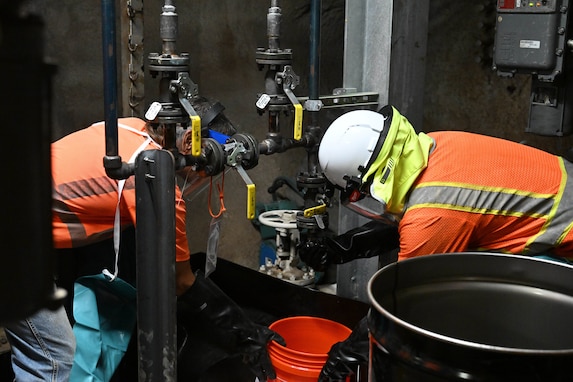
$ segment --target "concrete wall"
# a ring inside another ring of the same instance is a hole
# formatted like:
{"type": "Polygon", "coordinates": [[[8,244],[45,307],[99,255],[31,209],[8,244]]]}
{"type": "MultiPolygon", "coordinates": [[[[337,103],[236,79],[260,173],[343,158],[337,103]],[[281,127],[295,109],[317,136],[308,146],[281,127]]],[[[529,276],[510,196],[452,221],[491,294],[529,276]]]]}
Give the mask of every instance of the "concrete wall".
{"type": "MultiPolygon", "coordinates": [[[[491,71],[488,53],[493,35],[490,25],[493,16],[486,6],[494,4],[493,0],[474,3],[432,0],[430,4],[423,130],[430,131],[451,129],[473,131],[526,143],[562,155],[573,143],[571,138],[541,137],[525,133],[528,112],[530,80],[526,75],[504,80],[491,71]]],[[[264,71],[259,71],[255,62],[256,47],[267,47],[266,16],[270,2],[259,0],[175,1],[179,18],[178,51],[191,53],[190,75],[203,95],[219,99],[226,107],[226,114],[244,131],[255,135],[256,139],[264,139],[267,127],[265,116],[258,116],[255,106],[256,95],[264,89],[264,71]]],[[[53,139],[103,119],[103,93],[100,16],[100,2],[93,0],[82,2],[67,0],[28,0],[24,10],[42,14],[46,24],[46,57],[58,67],[54,86],[53,139]]],[[[237,173],[229,172],[225,177],[226,205],[219,251],[221,256],[251,267],[257,267],[260,234],[245,217],[245,186],[237,173]]],[[[342,64],[345,0],[324,0],[321,60],[321,93],[325,94],[342,85],[342,64]]],[[[301,78],[301,84],[294,92],[300,96],[307,95],[309,23],[309,1],[289,0],[280,2],[283,13],[281,47],[293,49],[293,69],[301,78]]],[[[257,186],[257,201],[270,203],[271,197],[265,190],[278,175],[293,177],[304,167],[305,150],[299,149],[280,154],[262,157],[258,166],[248,172],[257,186]]],[[[207,191],[188,199],[190,244],[193,252],[205,251],[210,218],[207,207],[207,191]]],[[[146,0],[144,13],[145,25],[145,53],[161,51],[158,22],[162,1],[146,0]]],[[[126,41],[123,35],[117,49],[125,49],[126,41]]],[[[152,100],[154,94],[146,93],[146,102],[152,100]]],[[[126,67],[122,65],[119,71],[125,75],[126,67]]],[[[129,110],[123,110],[121,115],[129,115],[129,110]]],[[[120,18],[125,21],[125,14],[120,12],[120,18]]]]}

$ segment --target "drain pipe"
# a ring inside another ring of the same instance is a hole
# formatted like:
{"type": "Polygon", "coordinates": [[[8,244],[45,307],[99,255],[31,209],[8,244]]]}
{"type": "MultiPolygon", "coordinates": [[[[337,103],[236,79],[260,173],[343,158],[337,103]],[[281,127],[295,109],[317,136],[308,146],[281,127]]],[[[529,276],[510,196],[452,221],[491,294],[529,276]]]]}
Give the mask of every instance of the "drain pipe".
{"type": "Polygon", "coordinates": [[[317,147],[320,137],[319,116],[319,112],[323,106],[320,100],[320,56],[321,24],[322,0],[311,0],[310,17],[310,39],[309,43],[310,47],[309,58],[309,98],[305,105],[306,110],[310,113],[310,121],[307,128],[307,134],[310,134],[309,142],[316,142],[309,150],[309,169],[310,173],[316,173],[318,160],[317,155],[317,147]]]}
{"type": "Polygon", "coordinates": [[[136,192],[137,228],[136,233],[137,257],[136,276],[137,274],[138,382],[176,382],[176,363],[175,238],[175,199],[174,195],[175,183],[174,163],[172,155],[164,150],[154,150],[144,151],[136,157],[135,164],[124,163],[118,153],[117,71],[116,54],[115,2],[111,0],[101,0],[102,18],[102,35],[104,82],[105,122],[105,155],[103,162],[107,175],[113,179],[125,179],[135,174],[136,192]]]}
{"type": "MultiPolygon", "coordinates": [[[[310,17],[310,48],[309,59],[310,63],[309,84],[309,100],[314,101],[320,100],[319,99],[320,60],[321,18],[321,0],[311,0],[310,17]]],[[[317,113],[312,113],[311,116],[314,117],[312,123],[316,119],[317,113]]]]}
{"type": "Polygon", "coordinates": [[[123,162],[118,153],[117,90],[116,37],[115,17],[116,18],[115,2],[112,0],[102,0],[101,4],[102,22],[102,45],[104,88],[105,141],[105,155],[103,159],[104,167],[108,176],[113,179],[125,179],[134,174],[133,166],[123,162]]]}
{"type": "Polygon", "coordinates": [[[305,147],[307,152],[307,171],[299,173],[297,177],[297,184],[300,189],[305,189],[305,208],[314,207],[323,191],[326,184],[325,177],[319,172],[318,153],[318,145],[321,135],[321,130],[319,120],[319,113],[323,105],[320,99],[320,89],[319,85],[320,75],[320,49],[321,15],[322,9],[321,0],[311,0],[310,5],[310,39],[309,43],[310,47],[309,58],[309,97],[305,104],[305,109],[308,113],[310,119],[305,129],[304,138],[305,147]]]}

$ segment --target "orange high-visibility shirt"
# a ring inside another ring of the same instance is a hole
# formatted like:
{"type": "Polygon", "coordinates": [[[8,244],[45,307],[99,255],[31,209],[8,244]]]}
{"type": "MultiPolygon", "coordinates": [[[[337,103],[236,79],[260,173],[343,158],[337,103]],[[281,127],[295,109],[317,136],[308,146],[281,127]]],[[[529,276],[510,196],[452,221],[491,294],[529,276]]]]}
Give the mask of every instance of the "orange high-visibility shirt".
{"type": "MultiPolygon", "coordinates": [[[[69,248],[78,247],[113,237],[114,221],[118,200],[118,181],[107,176],[103,163],[105,152],[105,127],[103,123],[98,123],[66,136],[51,144],[53,189],[53,239],[55,248],[69,248]]],[[[126,163],[145,142],[148,137],[121,127],[123,125],[141,132],[145,134],[145,122],[137,118],[119,118],[118,123],[118,154],[126,163]]],[[[186,208],[180,189],[176,187],[175,197],[176,209],[176,261],[186,261],[190,258],[185,223],[186,208]]],[[[120,211],[122,228],[136,224],[136,213],[135,182],[133,175],[126,180],[121,196],[120,211]]],[[[143,150],[157,149],[161,147],[152,141],[143,150]]]]}
{"type": "Polygon", "coordinates": [[[399,259],[429,254],[482,250],[514,254],[552,254],[558,256],[573,257],[573,178],[573,164],[559,157],[525,145],[501,139],[464,132],[451,131],[430,133],[436,144],[429,157],[427,168],[420,174],[409,195],[404,215],[399,224],[400,244],[399,259]]]}

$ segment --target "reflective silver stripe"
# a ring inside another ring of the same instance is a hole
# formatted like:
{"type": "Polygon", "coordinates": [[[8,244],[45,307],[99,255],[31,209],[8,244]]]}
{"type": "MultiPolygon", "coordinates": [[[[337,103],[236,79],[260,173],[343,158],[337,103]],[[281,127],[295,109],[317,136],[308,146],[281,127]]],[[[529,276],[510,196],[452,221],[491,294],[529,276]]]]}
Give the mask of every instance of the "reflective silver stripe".
{"type": "Polygon", "coordinates": [[[117,189],[117,182],[106,176],[104,177],[86,179],[60,184],[55,187],[54,194],[54,198],[64,201],[70,200],[78,198],[83,198],[115,192],[117,189]]]}
{"type": "Polygon", "coordinates": [[[71,246],[74,247],[78,246],[80,242],[86,238],[87,236],[84,226],[75,213],[71,212],[68,208],[67,204],[60,200],[56,199],[53,202],[52,210],[54,214],[57,214],[62,223],[66,226],[70,236],[71,242],[71,246]],[[76,238],[79,239],[77,243],[75,240],[76,238]]]}
{"type": "Polygon", "coordinates": [[[546,218],[553,206],[554,196],[547,194],[538,194],[520,195],[516,192],[510,192],[501,190],[470,188],[470,185],[450,184],[434,185],[426,184],[416,187],[412,192],[408,202],[408,208],[430,207],[441,208],[477,213],[510,216],[529,216],[537,218],[546,218]]]}
{"type": "Polygon", "coordinates": [[[407,209],[418,208],[440,208],[473,213],[545,219],[545,223],[539,233],[533,236],[527,244],[524,252],[535,253],[543,252],[558,245],[566,234],[573,228],[573,209],[571,205],[573,201],[573,179],[567,175],[573,173],[573,163],[561,160],[563,175],[563,180],[558,194],[538,194],[515,190],[486,188],[471,184],[426,182],[414,188],[408,200],[407,209]]]}
{"type": "Polygon", "coordinates": [[[547,250],[548,242],[550,247],[556,246],[560,244],[566,234],[572,229],[573,221],[573,210],[572,206],[573,200],[573,178],[569,175],[573,174],[573,163],[560,159],[564,176],[559,193],[556,197],[556,204],[554,209],[551,213],[551,218],[546,224],[541,231],[528,246],[530,252],[535,253],[541,252],[547,250]]]}

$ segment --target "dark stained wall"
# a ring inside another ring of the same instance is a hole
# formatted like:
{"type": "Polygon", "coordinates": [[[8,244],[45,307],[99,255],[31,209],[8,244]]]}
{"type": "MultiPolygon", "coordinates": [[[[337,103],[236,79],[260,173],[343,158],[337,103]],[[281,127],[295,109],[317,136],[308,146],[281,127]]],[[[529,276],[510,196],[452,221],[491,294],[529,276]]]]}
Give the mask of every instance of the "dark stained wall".
{"type": "Polygon", "coordinates": [[[487,0],[469,3],[440,0],[431,0],[431,4],[428,35],[426,78],[424,112],[424,131],[449,130],[464,130],[508,139],[530,145],[562,156],[573,144],[573,136],[561,137],[550,137],[537,135],[525,132],[528,121],[531,77],[522,73],[512,78],[501,78],[491,68],[491,53],[493,44],[495,17],[495,1],[487,0]]]}
{"type": "MultiPolygon", "coordinates": [[[[472,2],[431,0],[426,65],[423,131],[454,129],[472,131],[526,143],[561,155],[573,145],[572,137],[542,137],[525,133],[529,103],[530,79],[523,74],[511,79],[500,78],[492,71],[489,53],[493,36],[491,8],[494,0],[472,2]]],[[[226,107],[226,114],[245,132],[251,133],[259,140],[264,139],[267,128],[265,116],[258,116],[255,106],[256,95],[264,89],[264,71],[259,70],[255,62],[256,47],[267,47],[266,16],[271,1],[256,0],[174,1],[179,17],[178,51],[191,54],[190,75],[203,95],[219,99],[226,107]]],[[[53,139],[103,119],[103,93],[100,16],[100,2],[95,0],[81,2],[69,0],[30,0],[25,3],[25,11],[41,14],[46,24],[46,56],[58,69],[54,78],[53,113],[53,139]]],[[[251,267],[257,267],[260,234],[245,217],[245,186],[239,176],[231,170],[225,177],[227,213],[223,217],[220,255],[251,267]]],[[[342,86],[342,63],[344,28],[344,0],[323,0],[320,87],[321,94],[329,94],[334,88],[342,86]]],[[[309,1],[305,0],[280,1],[283,12],[280,47],[293,49],[293,70],[301,77],[301,84],[295,91],[296,95],[305,96],[308,88],[309,1]]],[[[257,186],[257,201],[271,202],[266,189],[278,175],[293,177],[305,166],[305,150],[297,149],[282,154],[262,157],[258,166],[248,172],[257,186]]],[[[207,207],[207,190],[189,199],[189,232],[192,251],[205,251],[210,217],[207,207]]],[[[145,0],[145,53],[160,51],[158,19],[163,1],[145,0]]],[[[152,80],[146,77],[148,103],[154,97],[152,80]]],[[[125,37],[121,36],[117,49],[125,49],[125,37]]],[[[127,74],[124,62],[119,66],[120,74],[127,74]]],[[[125,22],[125,14],[119,11],[118,17],[125,22]]],[[[120,113],[128,116],[128,109],[120,113]]]]}

